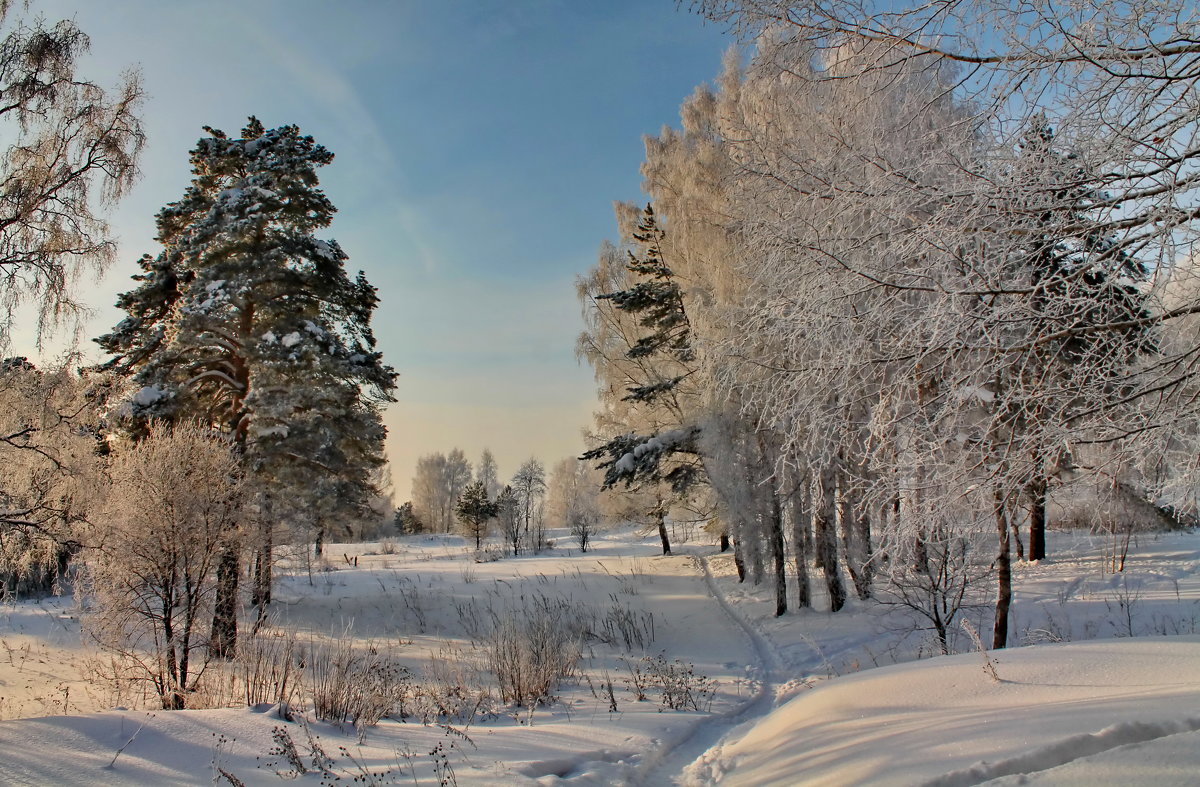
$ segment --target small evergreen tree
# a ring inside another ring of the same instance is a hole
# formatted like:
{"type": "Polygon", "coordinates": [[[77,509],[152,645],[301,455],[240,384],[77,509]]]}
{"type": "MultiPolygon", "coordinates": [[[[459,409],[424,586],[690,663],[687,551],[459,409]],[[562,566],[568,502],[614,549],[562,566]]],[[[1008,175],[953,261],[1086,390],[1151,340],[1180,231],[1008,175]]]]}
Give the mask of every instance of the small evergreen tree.
{"type": "Polygon", "coordinates": [[[481,549],[483,539],[487,534],[489,522],[496,517],[499,512],[499,508],[497,503],[488,499],[486,489],[482,481],[477,481],[468,485],[456,504],[456,513],[468,536],[474,538],[477,551],[481,549]]]}
{"type": "Polygon", "coordinates": [[[412,534],[421,532],[425,529],[424,524],[415,511],[412,501],[407,501],[396,509],[393,520],[396,531],[400,534],[412,534]]]}

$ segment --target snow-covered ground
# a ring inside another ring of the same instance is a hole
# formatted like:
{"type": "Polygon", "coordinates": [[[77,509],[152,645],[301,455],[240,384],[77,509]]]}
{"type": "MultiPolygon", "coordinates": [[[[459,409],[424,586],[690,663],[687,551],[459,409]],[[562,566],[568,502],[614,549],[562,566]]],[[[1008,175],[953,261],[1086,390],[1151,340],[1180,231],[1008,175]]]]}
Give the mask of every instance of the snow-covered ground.
{"type": "Polygon", "coordinates": [[[707,546],[685,545],[672,557],[657,556],[656,542],[626,530],[605,535],[586,556],[561,544],[548,554],[476,564],[466,544],[456,537],[414,537],[387,544],[331,545],[323,565],[294,560],[279,583],[272,626],[319,643],[344,633],[393,655],[417,676],[464,672],[468,683],[487,680],[473,669],[471,636],[493,614],[549,601],[597,623],[615,612],[641,621],[644,644],[588,642],[579,674],[563,683],[554,704],[532,711],[496,706],[471,724],[384,720],[361,736],[321,722],[283,722],[270,707],[168,712],[135,708],[131,699],[84,682],[93,654],[80,643],[77,605],[67,598],[0,606],[0,717],[16,720],[0,722],[0,784],[185,784],[222,783],[273,784],[294,770],[281,748],[292,742],[309,773],[296,777],[304,784],[329,780],[312,765],[317,749],[328,754],[326,769],[346,782],[369,773],[376,783],[553,785],[975,783],[1194,783],[1200,755],[1200,535],[1141,536],[1122,575],[1104,572],[1105,539],[1077,533],[1053,533],[1048,561],[1018,567],[1014,638],[1032,645],[993,654],[998,681],[987,675],[980,652],[931,659],[931,640],[898,611],[859,601],[836,616],[811,609],[774,619],[767,586],[738,585],[730,559],[707,546]],[[705,710],[664,711],[654,691],[641,703],[634,698],[630,669],[659,654],[717,682],[705,710]],[[615,713],[603,685],[614,684],[615,713]]]}

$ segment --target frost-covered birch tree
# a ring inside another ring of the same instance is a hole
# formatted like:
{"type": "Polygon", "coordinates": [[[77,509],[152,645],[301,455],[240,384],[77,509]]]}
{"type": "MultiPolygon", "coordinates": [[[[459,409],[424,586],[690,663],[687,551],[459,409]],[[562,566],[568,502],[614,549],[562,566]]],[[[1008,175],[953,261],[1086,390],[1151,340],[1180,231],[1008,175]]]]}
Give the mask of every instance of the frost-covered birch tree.
{"type": "Polygon", "coordinates": [[[531,457],[522,464],[512,478],[508,487],[512,491],[517,506],[522,534],[519,540],[535,553],[542,551],[545,547],[544,502],[547,488],[545,468],[542,462],[535,457],[531,457]]]}
{"type": "MultiPolygon", "coordinates": [[[[1192,314],[1196,303],[1156,306],[1152,279],[1171,270],[1194,239],[1197,142],[1196,79],[1195,9],[1181,3],[1073,4],[1041,2],[1023,6],[969,0],[933,6],[882,6],[874,3],[700,2],[700,10],[761,36],[753,65],[777,94],[805,96],[808,113],[780,112],[754,133],[726,136],[741,161],[735,189],[759,181],[749,200],[758,215],[746,235],[761,280],[785,282],[772,302],[753,306],[749,318],[785,350],[803,349],[789,364],[775,361],[753,396],[783,419],[825,412],[812,396],[854,392],[838,382],[868,380],[879,392],[841,400],[869,403],[869,410],[848,420],[874,457],[911,470],[867,479],[881,489],[895,488],[894,521],[921,537],[903,511],[926,511],[930,502],[952,519],[971,520],[970,512],[989,512],[998,541],[995,645],[1005,644],[1011,536],[1026,497],[1035,534],[1049,476],[1085,450],[1104,450],[1103,467],[1079,468],[1116,477],[1147,454],[1146,435],[1167,436],[1185,419],[1193,348],[1176,348],[1174,356],[1152,357],[1154,325],[1192,314]],[[1055,129],[1053,148],[1038,153],[1029,136],[1038,123],[1055,129]],[[810,118],[820,144],[802,148],[803,124],[810,118]],[[815,373],[830,374],[834,386],[814,385],[815,373]],[[824,345],[835,352],[826,360],[810,355],[824,345]],[[826,308],[807,307],[816,295],[826,308]]],[[[811,432],[820,439],[838,431],[826,423],[811,432]]]]}
{"type": "Polygon", "coordinates": [[[497,463],[490,449],[485,447],[482,452],[475,473],[475,480],[482,483],[489,498],[494,500],[500,492],[500,487],[497,463]]]}
{"type": "MultiPolygon", "coordinates": [[[[138,114],[142,96],[137,74],[129,71],[111,91],[90,80],[78,68],[90,45],[87,35],[68,19],[54,23],[26,17],[7,0],[0,2],[0,182],[0,359],[12,350],[12,323],[18,315],[33,328],[30,339],[39,345],[64,324],[77,328],[83,307],[75,291],[81,276],[98,274],[110,263],[115,244],[103,215],[133,184],[145,135],[138,114]]],[[[87,514],[89,482],[94,482],[94,408],[84,395],[87,386],[66,369],[67,358],[52,368],[37,370],[23,358],[13,357],[0,362],[0,571],[4,593],[50,591],[80,543],[76,527],[87,514]]]]}
{"type": "Polygon", "coordinates": [[[206,427],[182,421],[173,426],[150,424],[146,438],[116,454],[110,466],[111,484],[102,517],[89,534],[92,551],[84,581],[90,598],[85,627],[92,637],[115,656],[124,676],[150,683],[165,709],[184,709],[212,657],[221,654],[210,642],[210,624],[219,596],[219,564],[230,545],[237,542],[244,488],[241,468],[228,440],[206,427]]]}
{"type": "Polygon", "coordinates": [[[49,25],[45,20],[24,18],[5,0],[0,5],[0,129],[5,142],[0,152],[0,352],[8,352],[14,311],[24,306],[32,310],[39,343],[49,330],[80,315],[81,307],[73,289],[81,275],[99,273],[111,260],[115,247],[102,213],[124,194],[136,179],[138,158],[145,138],[138,111],[143,96],[136,72],[127,72],[113,91],[107,91],[76,71],[89,46],[88,36],[68,19],[49,25]]]}
{"type": "Polygon", "coordinates": [[[86,382],[66,368],[39,370],[22,357],[0,361],[0,594],[5,596],[52,592],[65,574],[69,562],[87,540],[83,530],[93,514],[102,486],[98,436],[98,416],[86,382]]]}
{"type": "Polygon", "coordinates": [[[414,511],[423,523],[435,532],[451,533],[455,520],[455,507],[461,495],[471,481],[471,467],[461,449],[454,448],[447,454],[436,453],[422,456],[418,460],[416,472],[412,482],[412,490],[414,511]]]}

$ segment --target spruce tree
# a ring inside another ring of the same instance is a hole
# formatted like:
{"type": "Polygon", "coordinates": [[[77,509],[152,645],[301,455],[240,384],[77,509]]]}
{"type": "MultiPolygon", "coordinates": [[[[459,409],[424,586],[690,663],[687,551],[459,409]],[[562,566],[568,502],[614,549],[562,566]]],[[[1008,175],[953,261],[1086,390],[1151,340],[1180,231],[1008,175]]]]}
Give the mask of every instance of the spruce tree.
{"type": "MultiPolygon", "coordinates": [[[[626,487],[654,488],[656,503],[648,512],[656,524],[664,555],[672,553],[665,521],[670,502],[661,487],[668,484],[673,495],[685,497],[697,483],[705,481],[698,455],[699,425],[687,422],[679,400],[679,386],[696,368],[690,325],[684,305],[682,288],[664,257],[665,230],[660,226],[652,206],[647,205],[632,237],[636,250],[628,250],[626,265],[628,288],[595,295],[597,301],[609,301],[614,309],[636,320],[637,334],[625,337],[624,358],[637,363],[631,365],[623,401],[630,403],[644,423],[654,426],[648,433],[633,432],[617,435],[581,455],[583,460],[598,460],[597,467],[605,470],[604,489],[623,482],[626,487]]],[[[597,356],[593,363],[604,362],[597,356]]]]}
{"type": "Polygon", "coordinates": [[[701,469],[695,459],[699,426],[678,423],[680,409],[672,400],[680,384],[689,375],[695,359],[690,326],[684,306],[682,290],[663,254],[664,231],[659,225],[652,206],[647,205],[633,237],[640,253],[629,250],[626,266],[633,284],[626,289],[597,295],[596,299],[610,301],[615,309],[637,318],[642,334],[631,341],[625,352],[628,359],[660,359],[679,374],[657,375],[652,379],[630,380],[624,400],[660,413],[657,422],[675,422],[676,426],[648,434],[629,433],[617,436],[584,454],[582,459],[601,460],[597,466],[606,470],[604,487],[611,487],[622,481],[626,484],[668,482],[676,494],[684,494],[700,477],[701,469]]]}
{"type": "MultiPolygon", "coordinates": [[[[254,599],[261,609],[269,599],[272,527],[286,502],[327,517],[356,510],[371,494],[370,471],[382,462],[383,429],[378,408],[391,399],[396,373],[383,362],[369,323],[378,296],[362,274],[351,278],[344,267],[348,258],[337,243],[314,235],[331,223],[335,208],[318,186],[317,169],[331,162],[333,154],[291,125],[268,130],[253,116],[237,139],[210,128],[191,153],[193,179],[182,199],[166,206],[156,217],[161,254],[142,258],[139,286],[119,298],[118,305],[130,315],[97,342],[111,355],[103,367],[128,379],[128,395],[113,414],[135,438],[150,420],[202,419],[226,432],[260,500],[254,599]]],[[[212,646],[217,656],[232,655],[236,642],[236,595],[240,555],[236,546],[223,555],[212,646]]]]}
{"type": "MultiPolygon", "coordinates": [[[[1017,414],[1026,430],[1048,416],[1042,403],[1046,381],[1059,385],[1069,376],[1083,377],[1103,395],[1123,378],[1136,358],[1155,349],[1156,340],[1150,323],[1146,294],[1141,290],[1149,275],[1145,265],[1116,242],[1112,234],[1094,220],[1094,206],[1109,199],[1095,184],[1096,178],[1074,154],[1061,151],[1054,130],[1044,114],[1034,115],[1021,143],[1016,165],[1018,229],[1013,235],[1026,240],[1016,246],[1018,268],[1034,291],[1029,301],[1029,336],[1061,336],[1053,341],[1040,341],[1022,365],[1022,385],[1033,394],[1017,414]]],[[[1029,560],[1044,559],[1049,466],[1062,464],[1061,449],[1034,448],[1030,476],[1023,487],[1029,508],[1029,560]]],[[[1056,398],[1069,403],[1078,398],[1064,393],[1056,398]]],[[[1072,415],[1069,406],[1060,418],[1072,415]]]]}

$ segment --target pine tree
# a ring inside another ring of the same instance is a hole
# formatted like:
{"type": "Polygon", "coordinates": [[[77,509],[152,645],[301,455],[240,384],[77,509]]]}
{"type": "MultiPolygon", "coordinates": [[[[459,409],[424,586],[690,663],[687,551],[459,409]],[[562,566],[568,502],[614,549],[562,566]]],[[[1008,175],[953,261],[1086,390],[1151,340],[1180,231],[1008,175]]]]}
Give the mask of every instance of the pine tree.
{"type": "Polygon", "coordinates": [[[394,511],[393,523],[397,533],[401,535],[409,535],[425,531],[425,524],[417,514],[412,501],[407,501],[394,511]]]}
{"type": "Polygon", "coordinates": [[[467,535],[475,539],[475,547],[477,551],[481,549],[483,537],[487,534],[488,522],[498,515],[499,509],[498,503],[489,499],[483,481],[477,481],[468,485],[457,502],[455,509],[456,514],[463,525],[467,535]]]}
{"type": "MultiPolygon", "coordinates": [[[[193,179],[182,199],[165,207],[156,217],[161,254],[141,259],[140,285],[117,302],[130,315],[97,342],[112,356],[102,367],[128,378],[130,395],[114,412],[133,436],[141,434],[150,419],[202,418],[227,433],[260,500],[255,600],[261,608],[269,600],[272,530],[285,502],[307,507],[320,519],[356,510],[370,495],[371,471],[381,463],[384,431],[378,410],[395,386],[395,372],[382,362],[369,322],[378,297],[361,272],[352,279],[344,269],[347,257],[336,242],[319,239],[313,234],[329,225],[336,210],[318,186],[317,169],[331,162],[333,154],[291,125],[268,130],[253,116],[238,139],[210,127],[192,152],[193,179]]],[[[239,556],[235,545],[222,558],[213,645],[217,655],[231,655],[236,642],[236,592],[239,556]]]]}

